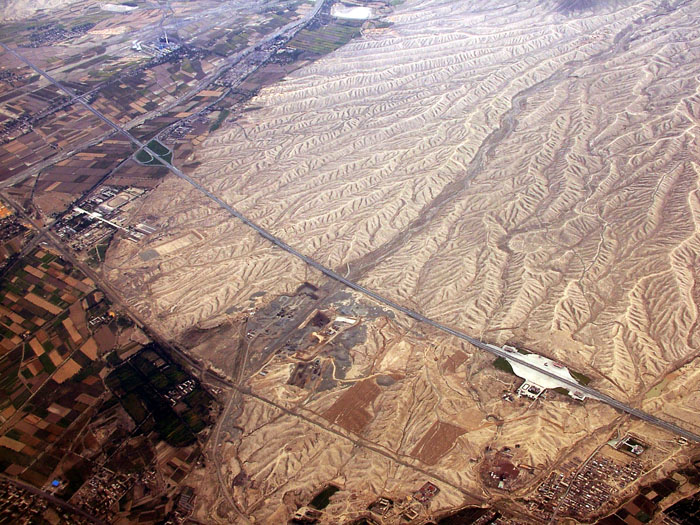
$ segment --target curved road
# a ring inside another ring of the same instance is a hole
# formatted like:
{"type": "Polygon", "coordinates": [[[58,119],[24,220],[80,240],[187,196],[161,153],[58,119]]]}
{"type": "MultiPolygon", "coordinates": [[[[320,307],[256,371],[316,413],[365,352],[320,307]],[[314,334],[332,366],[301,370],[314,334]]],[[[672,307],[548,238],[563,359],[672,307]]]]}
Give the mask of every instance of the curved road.
{"type": "MultiPolygon", "coordinates": [[[[208,198],[252,229],[269,242],[291,254],[330,278],[373,299],[377,302],[399,311],[413,319],[431,326],[445,333],[452,335],[496,356],[505,358],[555,379],[566,386],[580,391],[590,397],[605,403],[616,409],[648,422],[658,427],[683,437],[691,441],[700,442],[700,436],[673,423],[664,420],[615,399],[594,389],[560,377],[546,369],[540,368],[509,353],[496,346],[486,343],[463,332],[426,317],[420,313],[403,306],[345,277],[304,254],[249,219],[166,160],[161,158],[162,163],[174,174],[185,181],[208,198]]],[[[94,108],[83,99],[75,99],[91,112],[138,147],[144,149],[156,158],[157,154],[123,128],[94,108]]],[[[0,42],[1,47],[72,97],[76,95],[73,92],[4,43],[0,42]]],[[[326,0],[317,0],[314,10],[300,22],[295,23],[293,29],[300,28],[319,12],[326,0]]],[[[289,28],[285,26],[280,32],[289,28]]]]}

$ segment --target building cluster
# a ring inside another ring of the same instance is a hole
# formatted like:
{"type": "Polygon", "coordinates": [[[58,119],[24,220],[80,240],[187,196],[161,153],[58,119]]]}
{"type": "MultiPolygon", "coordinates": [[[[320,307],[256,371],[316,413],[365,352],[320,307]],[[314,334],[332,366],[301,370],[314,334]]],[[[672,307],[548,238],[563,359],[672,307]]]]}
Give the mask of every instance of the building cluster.
{"type": "Polygon", "coordinates": [[[371,517],[366,518],[369,523],[386,522],[392,523],[396,522],[407,523],[413,522],[426,515],[424,505],[428,502],[421,504],[413,497],[400,498],[399,500],[395,501],[386,497],[380,497],[368,507],[371,517]]]}
{"type": "Polygon", "coordinates": [[[169,40],[167,33],[155,40],[150,42],[142,42],[138,40],[133,40],[131,49],[135,51],[142,52],[152,57],[161,58],[169,54],[179,50],[182,46],[182,44],[169,40]]]}
{"type": "MultiPolygon", "coordinates": [[[[55,90],[52,85],[29,93],[22,101],[11,101],[6,103],[4,109],[6,114],[0,115],[0,143],[8,144],[15,139],[30,132],[47,117],[71,104],[71,98],[55,90]]],[[[59,147],[52,143],[51,148],[55,150],[59,147]]],[[[17,76],[17,83],[23,79],[17,76]]]]}
{"type": "Polygon", "coordinates": [[[45,46],[64,41],[84,34],[94,27],[95,23],[86,23],[78,25],[68,29],[57,23],[51,23],[37,27],[31,34],[29,42],[24,43],[20,43],[18,47],[27,48],[36,48],[45,46]]]}
{"type": "Polygon", "coordinates": [[[370,523],[383,522],[394,522],[409,523],[418,520],[424,520],[427,515],[427,509],[432,499],[441,491],[436,485],[428,481],[419,489],[409,496],[402,497],[395,500],[382,496],[369,505],[367,509],[371,514],[371,517],[364,518],[370,523]]]}
{"type": "Polygon", "coordinates": [[[133,187],[123,188],[108,186],[101,186],[98,190],[58,220],[54,226],[59,236],[67,241],[75,251],[83,252],[106,242],[118,230],[122,230],[130,241],[137,242],[143,237],[156,231],[155,227],[145,224],[127,225],[129,215],[125,211],[126,205],[142,196],[146,191],[133,187]]]}
{"type": "Polygon", "coordinates": [[[196,388],[196,383],[193,379],[189,379],[179,384],[174,388],[170,390],[165,394],[165,398],[169,401],[172,406],[174,406],[184,397],[190,393],[196,388]]]}
{"type": "Polygon", "coordinates": [[[0,73],[0,82],[8,84],[13,87],[18,82],[23,78],[14,71],[10,69],[3,69],[0,73]]]}
{"type": "MultiPolygon", "coordinates": [[[[210,114],[215,111],[220,110],[220,108],[214,107],[207,107],[194,115],[184,118],[173,127],[165,131],[161,137],[162,140],[169,141],[177,141],[185,139],[192,133],[199,135],[210,127],[210,114]]],[[[226,111],[222,109],[220,111],[226,111]]]]}
{"type": "Polygon", "coordinates": [[[527,397],[534,400],[538,399],[545,389],[533,383],[526,381],[524,381],[517,391],[518,397],[527,397]]]}
{"type": "Polygon", "coordinates": [[[628,485],[639,477],[644,470],[641,461],[635,460],[625,464],[621,464],[604,455],[597,455],[590,459],[582,469],[577,463],[570,462],[565,465],[563,472],[549,474],[549,478],[537,488],[537,497],[528,503],[528,507],[544,519],[548,519],[556,509],[559,516],[570,516],[578,519],[591,517],[602,509],[620,489],[628,485]]]}
{"type": "Polygon", "coordinates": [[[310,524],[317,523],[322,515],[322,512],[316,509],[307,506],[303,506],[297,510],[292,519],[289,523],[298,524],[310,524]]]}
{"type": "Polygon", "coordinates": [[[47,522],[43,516],[47,511],[52,510],[51,514],[56,515],[59,523],[69,523],[77,525],[92,523],[79,515],[67,510],[62,506],[53,504],[47,499],[16,484],[0,478],[0,519],[2,523],[22,524],[43,523],[47,522]]]}
{"type": "Polygon", "coordinates": [[[95,516],[107,517],[112,515],[114,506],[134,483],[135,479],[134,474],[115,473],[106,468],[102,468],[85,483],[83,485],[74,496],[71,500],[95,516]]]}
{"type": "Polygon", "coordinates": [[[176,44],[172,44],[162,45],[159,50],[158,45],[155,46],[155,54],[148,63],[143,66],[143,70],[150,69],[162,64],[177,62],[185,58],[192,59],[201,58],[209,53],[205,50],[199,49],[193,46],[184,44],[176,44]]]}
{"type": "Polygon", "coordinates": [[[183,489],[178,500],[177,507],[178,511],[189,514],[194,510],[194,506],[196,497],[193,487],[186,486],[183,489]]]}
{"type": "Polygon", "coordinates": [[[14,215],[13,213],[0,202],[0,268],[4,267],[10,258],[19,253],[23,244],[30,232],[27,226],[14,215]]]}
{"type": "Polygon", "coordinates": [[[634,437],[630,436],[626,436],[618,442],[615,448],[629,455],[634,456],[640,456],[645,450],[644,443],[634,437]]]}
{"type": "Polygon", "coordinates": [[[236,63],[222,75],[213,83],[215,86],[222,87],[234,88],[241,84],[243,80],[257,70],[263,64],[267,61],[271,53],[276,52],[277,48],[275,48],[269,43],[265,49],[261,49],[253,51],[248,54],[242,59],[236,63]]]}
{"type": "Polygon", "coordinates": [[[423,504],[428,504],[441,490],[433,483],[428,481],[419,489],[413,494],[414,499],[418,501],[423,504]]]}
{"type": "Polygon", "coordinates": [[[385,497],[381,497],[372,503],[368,508],[369,511],[381,517],[385,516],[393,508],[394,502],[390,499],[385,497]]]}

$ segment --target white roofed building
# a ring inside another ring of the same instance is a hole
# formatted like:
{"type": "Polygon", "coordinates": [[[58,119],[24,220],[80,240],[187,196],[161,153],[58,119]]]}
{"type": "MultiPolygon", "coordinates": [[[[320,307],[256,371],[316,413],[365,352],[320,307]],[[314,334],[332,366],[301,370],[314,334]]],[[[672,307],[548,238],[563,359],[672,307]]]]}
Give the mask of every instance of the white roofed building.
{"type": "MultiPolygon", "coordinates": [[[[577,400],[582,400],[587,397],[582,391],[572,390],[570,386],[542,372],[506,358],[514,373],[525,380],[518,390],[518,395],[537,399],[545,389],[565,388],[571,397],[577,400]]],[[[530,353],[526,354],[520,353],[513,347],[504,344],[502,350],[514,354],[519,359],[568,381],[578,383],[565,366],[541,355],[530,353]]]]}

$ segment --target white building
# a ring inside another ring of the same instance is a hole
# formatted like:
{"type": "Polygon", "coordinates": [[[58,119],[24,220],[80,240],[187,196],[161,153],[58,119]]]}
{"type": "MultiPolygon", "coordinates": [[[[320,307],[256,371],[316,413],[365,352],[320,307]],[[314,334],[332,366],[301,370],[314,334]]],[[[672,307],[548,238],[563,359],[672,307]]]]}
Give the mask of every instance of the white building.
{"type": "MultiPolygon", "coordinates": [[[[572,390],[569,385],[560,381],[556,378],[524,365],[506,358],[514,373],[525,380],[518,390],[518,395],[536,399],[541,395],[543,391],[548,389],[563,388],[567,390],[572,398],[583,401],[587,396],[579,390],[572,390]]],[[[502,350],[512,354],[519,359],[568,381],[578,383],[565,366],[543,356],[534,353],[526,354],[521,354],[513,347],[504,344],[502,350]]]]}

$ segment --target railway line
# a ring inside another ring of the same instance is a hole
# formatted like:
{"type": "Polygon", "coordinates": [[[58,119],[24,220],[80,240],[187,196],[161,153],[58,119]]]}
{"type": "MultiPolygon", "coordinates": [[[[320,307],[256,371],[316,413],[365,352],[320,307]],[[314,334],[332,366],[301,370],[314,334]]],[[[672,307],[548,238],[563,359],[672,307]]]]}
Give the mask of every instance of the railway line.
{"type": "MultiPolygon", "coordinates": [[[[626,413],[691,441],[700,442],[700,435],[617,400],[592,388],[561,377],[545,369],[521,359],[509,352],[471,336],[466,333],[429,318],[349,279],[301,252],[270,232],[253,222],[226,202],[166,160],[161,158],[162,163],[175,175],[185,181],[202,194],[275,246],[285,251],[330,278],[354,290],[419,322],[430,326],[444,333],[451,335],[495,356],[504,358],[555,379],[566,386],[584,393],[588,397],[607,404],[620,411],[626,413]]],[[[126,130],[100,112],[79,96],[76,101],[135,145],[151,154],[155,158],[160,158],[157,153],[152,150],[126,130]]],[[[75,97],[73,92],[30,61],[5,44],[0,42],[0,46],[70,96],[75,97]]],[[[275,37],[286,31],[296,31],[310,21],[320,10],[326,0],[317,0],[313,11],[303,19],[292,26],[287,26],[276,32],[275,37]]]]}

